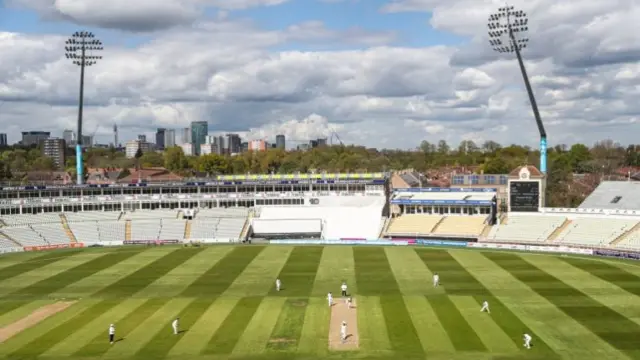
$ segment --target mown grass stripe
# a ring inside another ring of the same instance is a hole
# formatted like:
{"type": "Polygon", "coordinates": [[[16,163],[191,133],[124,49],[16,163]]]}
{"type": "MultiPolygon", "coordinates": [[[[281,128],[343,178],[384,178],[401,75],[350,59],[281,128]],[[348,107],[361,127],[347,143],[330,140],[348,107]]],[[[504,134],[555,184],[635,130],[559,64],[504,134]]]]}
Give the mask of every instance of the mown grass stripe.
{"type": "Polygon", "coordinates": [[[353,250],[356,279],[359,295],[370,296],[378,296],[386,294],[395,294],[399,292],[399,287],[389,265],[384,248],[378,247],[355,247],[353,250]]]}
{"type": "Polygon", "coordinates": [[[412,356],[419,355],[424,353],[421,342],[417,334],[415,327],[407,310],[403,297],[400,295],[386,295],[380,297],[380,302],[387,327],[390,342],[393,350],[398,354],[402,354],[402,356],[412,356]]]}
{"type": "Polygon", "coordinates": [[[116,300],[104,300],[89,307],[80,313],[70,318],[50,331],[41,336],[9,355],[9,358],[26,357],[36,357],[44,353],[50,348],[63,341],[74,332],[95,318],[96,314],[100,314],[109,310],[118,303],[116,300]]]}
{"type": "Polygon", "coordinates": [[[293,249],[278,276],[282,283],[282,291],[278,292],[275,288],[275,279],[271,279],[273,285],[269,294],[273,296],[304,297],[310,296],[313,289],[314,283],[324,248],[315,246],[300,246],[293,249]]]}
{"type": "Polygon", "coordinates": [[[223,322],[211,338],[207,345],[201,352],[209,355],[216,354],[231,354],[247,326],[253,317],[262,300],[262,297],[247,297],[239,300],[236,305],[223,322]]]}
{"type": "MultiPolygon", "coordinates": [[[[46,299],[48,300],[23,301],[15,302],[19,303],[13,310],[8,312],[0,311],[0,327],[10,324],[26,316],[41,307],[54,303],[54,301],[46,299]]],[[[0,309],[2,309],[2,303],[0,300],[0,309]]]]}
{"type": "Polygon", "coordinates": [[[636,296],[640,296],[640,277],[637,276],[621,268],[605,262],[595,261],[586,259],[570,257],[559,257],[557,258],[571,265],[589,273],[603,280],[616,285],[617,286],[636,296]]]}
{"type": "Polygon", "coordinates": [[[391,346],[383,312],[380,303],[380,298],[377,296],[359,296],[356,301],[360,347],[364,351],[376,353],[390,353],[391,346]]]}
{"type": "Polygon", "coordinates": [[[183,291],[179,296],[186,297],[208,297],[220,295],[225,291],[242,272],[248,264],[252,262],[259,253],[263,251],[264,247],[254,246],[250,246],[244,247],[240,246],[235,248],[206,271],[202,274],[183,291]]]}
{"type": "MultiPolygon", "coordinates": [[[[417,252],[427,266],[435,271],[440,273],[441,280],[447,294],[453,295],[472,296],[480,307],[483,301],[488,301],[492,310],[491,320],[497,324],[516,346],[520,348],[522,331],[528,327],[506,306],[481,283],[447,251],[443,250],[438,250],[418,249],[417,252]]],[[[537,340],[536,348],[540,351],[548,352],[549,354],[553,353],[552,349],[542,340],[537,340]]]]}
{"type": "MultiPolygon", "coordinates": [[[[232,352],[232,356],[248,356],[263,353],[278,319],[286,298],[282,297],[265,297],[239,339],[232,352]]],[[[322,300],[317,298],[312,298],[311,301],[316,300],[322,300]]],[[[316,352],[310,351],[311,355],[316,352]]],[[[321,308],[325,310],[325,305],[321,308]]],[[[304,323],[306,328],[307,322],[304,323]]],[[[304,330],[303,335],[302,339],[304,339],[304,330]]],[[[322,305],[326,304],[322,301],[322,305]]],[[[328,327],[328,319],[327,321],[327,329],[328,327]]]]}
{"type": "MultiPolygon", "coordinates": [[[[319,357],[328,354],[328,335],[330,330],[331,314],[331,309],[327,305],[327,301],[321,297],[314,297],[309,299],[305,315],[305,318],[301,333],[300,339],[297,350],[298,353],[311,354],[319,357]]],[[[264,344],[268,343],[265,340],[264,344]]]]}
{"type": "Polygon", "coordinates": [[[47,350],[42,356],[46,358],[68,356],[78,351],[95,339],[97,333],[102,334],[102,342],[104,343],[107,339],[106,332],[110,323],[115,323],[120,319],[128,315],[146,301],[145,299],[134,299],[125,300],[118,303],[118,305],[101,314],[94,314],[95,316],[89,323],[70,334],[68,338],[47,350]]]}
{"type": "MultiPolygon", "coordinates": [[[[158,298],[160,299],[149,299],[129,314],[114,322],[116,329],[116,340],[121,341],[125,339],[128,334],[168,302],[168,299],[158,298]]],[[[107,331],[109,324],[105,324],[104,330],[94,337],[92,341],[73,354],[74,357],[100,357],[111,347],[107,340],[107,331]]]]}
{"type": "MultiPolygon", "coordinates": [[[[141,358],[164,358],[175,344],[179,341],[180,337],[176,336],[165,329],[162,329],[143,347],[136,354],[141,358]]],[[[187,332],[196,322],[209,307],[213,303],[213,299],[202,298],[193,300],[180,314],[180,332],[187,332]]]]}
{"type": "Polygon", "coordinates": [[[288,298],[285,302],[279,316],[266,348],[271,351],[286,352],[291,352],[296,351],[301,337],[306,311],[308,304],[308,299],[304,298],[288,298]]]}
{"type": "Polygon", "coordinates": [[[285,247],[278,246],[274,247],[267,247],[250,263],[246,267],[238,277],[233,282],[223,294],[225,296],[241,297],[260,296],[265,296],[272,290],[275,280],[286,262],[293,247],[285,247]]]}
{"type": "Polygon", "coordinates": [[[637,344],[637,337],[640,332],[640,326],[623,316],[598,302],[576,289],[569,286],[555,277],[531,264],[518,255],[505,253],[488,253],[483,254],[488,258],[520,280],[541,296],[545,298],[571,317],[609,344],[632,358],[640,358],[640,351],[637,344]]]}
{"type": "Polygon", "coordinates": [[[152,262],[123,278],[96,292],[93,296],[109,298],[125,298],[130,296],[143,289],[156,280],[165,275],[174,268],[180,265],[197,254],[204,250],[201,248],[179,248],[152,262]]]}
{"type": "Polygon", "coordinates": [[[41,297],[55,292],[73,283],[104,269],[115,265],[139,253],[141,251],[132,251],[116,251],[112,253],[107,253],[101,256],[80,264],[74,267],[50,277],[44,279],[6,295],[6,297],[22,299],[21,298],[41,297]]]}
{"type": "Polygon", "coordinates": [[[212,305],[206,311],[196,323],[186,332],[181,335],[179,342],[169,351],[168,358],[190,358],[199,353],[204,349],[208,342],[237,304],[238,298],[222,296],[216,298],[212,305]]]}
{"type": "Polygon", "coordinates": [[[433,295],[425,297],[428,301],[447,334],[454,348],[458,351],[468,351],[487,352],[486,348],[481,340],[462,315],[458,309],[447,295],[433,295]]]}
{"type": "Polygon", "coordinates": [[[65,250],[61,251],[53,251],[42,255],[32,259],[9,266],[0,269],[0,279],[8,279],[26,272],[43,267],[79,253],[81,250],[65,250]]]}
{"type": "Polygon", "coordinates": [[[439,321],[435,312],[425,296],[405,296],[404,300],[423,348],[428,353],[453,353],[455,350],[448,335],[439,321]]]}
{"type": "Polygon", "coordinates": [[[357,284],[355,277],[355,272],[353,254],[353,247],[326,247],[323,252],[316,276],[311,296],[326,297],[328,292],[332,292],[337,295],[340,294],[341,281],[345,281],[348,286],[348,292],[354,294],[358,294],[357,284]]]}

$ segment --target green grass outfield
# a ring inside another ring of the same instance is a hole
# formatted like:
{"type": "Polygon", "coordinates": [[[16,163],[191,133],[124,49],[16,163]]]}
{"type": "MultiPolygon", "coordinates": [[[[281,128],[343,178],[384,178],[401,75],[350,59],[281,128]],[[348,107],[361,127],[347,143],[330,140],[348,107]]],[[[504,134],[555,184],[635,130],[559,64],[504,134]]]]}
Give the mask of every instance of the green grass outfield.
{"type": "Polygon", "coordinates": [[[5,326],[58,299],[79,299],[74,305],[0,344],[0,358],[13,359],[217,359],[438,359],[581,359],[640,359],[640,266],[622,262],[522,253],[410,247],[214,246],[199,248],[155,247],[126,247],[15,254],[0,257],[0,328],[5,326]],[[326,292],[338,293],[341,281],[346,280],[357,302],[360,349],[355,352],[329,352],[328,345],[330,309],[326,305],[326,292]],[[115,323],[120,341],[113,345],[107,343],[108,324],[115,323]],[[184,333],[172,336],[170,321],[179,315],[184,333]],[[524,350],[521,338],[525,331],[533,336],[533,349],[524,350]],[[442,286],[434,289],[430,283],[433,272],[440,273],[442,286]],[[480,303],[486,299],[490,303],[492,314],[480,313],[480,303]],[[280,276],[284,290],[276,294],[272,284],[280,276]]]}

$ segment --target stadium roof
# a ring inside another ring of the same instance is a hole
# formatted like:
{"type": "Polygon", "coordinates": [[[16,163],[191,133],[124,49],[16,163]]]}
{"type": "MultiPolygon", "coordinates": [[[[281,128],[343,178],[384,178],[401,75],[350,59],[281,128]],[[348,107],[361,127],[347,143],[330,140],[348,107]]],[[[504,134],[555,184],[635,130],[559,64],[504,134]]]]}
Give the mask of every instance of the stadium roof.
{"type": "Polygon", "coordinates": [[[604,181],[594,191],[578,208],[630,210],[640,210],[640,182],[604,181]]]}

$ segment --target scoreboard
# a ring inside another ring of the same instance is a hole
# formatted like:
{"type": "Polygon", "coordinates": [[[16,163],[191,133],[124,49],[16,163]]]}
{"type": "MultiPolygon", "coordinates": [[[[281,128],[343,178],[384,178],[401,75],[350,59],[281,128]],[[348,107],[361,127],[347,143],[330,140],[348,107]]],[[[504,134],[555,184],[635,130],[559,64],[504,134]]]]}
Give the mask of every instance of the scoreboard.
{"type": "Polygon", "coordinates": [[[510,181],[509,186],[509,199],[510,211],[515,212],[538,212],[540,205],[540,182],[536,181],[510,181]]]}

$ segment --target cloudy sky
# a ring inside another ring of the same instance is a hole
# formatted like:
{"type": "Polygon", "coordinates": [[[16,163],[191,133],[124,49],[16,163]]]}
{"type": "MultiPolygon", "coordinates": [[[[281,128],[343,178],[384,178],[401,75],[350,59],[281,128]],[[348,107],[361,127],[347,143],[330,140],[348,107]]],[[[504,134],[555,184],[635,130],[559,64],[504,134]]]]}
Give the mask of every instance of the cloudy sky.
{"type": "MultiPolygon", "coordinates": [[[[538,134],[515,56],[494,53],[488,42],[486,19],[505,2],[484,0],[161,0],[0,0],[0,132],[7,132],[10,142],[19,140],[20,131],[47,130],[60,137],[64,128],[76,129],[79,68],[64,58],[64,41],[76,30],[90,30],[105,43],[104,59],[87,70],[85,98],[85,131],[102,143],[113,142],[112,126],[118,124],[121,142],[142,134],[152,135],[157,127],[181,128],[193,121],[208,120],[211,132],[241,132],[251,139],[272,138],[283,132],[292,142],[337,134],[343,142],[389,148],[414,148],[422,140],[446,139],[454,144],[464,139],[536,145],[538,134]]],[[[587,142],[610,137],[622,143],[637,143],[640,130],[640,3],[636,0],[518,0],[510,3],[529,15],[529,46],[522,51],[551,144],[587,142]]]]}

